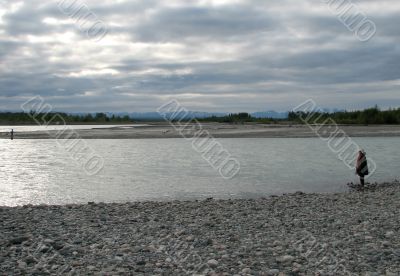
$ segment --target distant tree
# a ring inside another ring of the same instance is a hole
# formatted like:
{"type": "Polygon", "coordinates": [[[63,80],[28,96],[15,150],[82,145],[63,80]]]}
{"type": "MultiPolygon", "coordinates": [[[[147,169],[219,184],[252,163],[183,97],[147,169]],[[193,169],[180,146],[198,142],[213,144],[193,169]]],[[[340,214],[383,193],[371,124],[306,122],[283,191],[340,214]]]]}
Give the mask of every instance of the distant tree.
{"type": "Polygon", "coordinates": [[[360,111],[352,111],[354,112],[345,111],[330,113],[313,113],[313,114],[301,112],[289,112],[288,120],[295,122],[302,123],[301,117],[307,117],[311,115],[310,122],[321,123],[328,118],[333,119],[336,123],[341,124],[400,124],[400,108],[394,109],[385,110],[385,111],[380,110],[378,106],[377,106],[360,111]]]}

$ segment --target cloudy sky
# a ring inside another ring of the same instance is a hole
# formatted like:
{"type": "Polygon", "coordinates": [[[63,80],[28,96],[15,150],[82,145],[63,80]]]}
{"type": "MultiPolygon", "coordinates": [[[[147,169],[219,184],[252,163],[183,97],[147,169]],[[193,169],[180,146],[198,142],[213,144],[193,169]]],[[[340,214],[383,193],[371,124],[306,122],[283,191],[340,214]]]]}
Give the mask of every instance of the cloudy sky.
{"type": "Polygon", "coordinates": [[[396,0],[353,0],[354,5],[376,24],[376,34],[369,41],[361,42],[355,33],[342,24],[334,10],[326,4],[329,0],[157,0],[0,0],[0,110],[18,110],[20,105],[32,96],[40,95],[56,109],[66,111],[153,111],[160,105],[171,99],[177,99],[188,109],[206,111],[238,111],[289,110],[311,97],[322,107],[354,109],[368,107],[377,104],[382,107],[400,107],[400,2],[396,0]]]}

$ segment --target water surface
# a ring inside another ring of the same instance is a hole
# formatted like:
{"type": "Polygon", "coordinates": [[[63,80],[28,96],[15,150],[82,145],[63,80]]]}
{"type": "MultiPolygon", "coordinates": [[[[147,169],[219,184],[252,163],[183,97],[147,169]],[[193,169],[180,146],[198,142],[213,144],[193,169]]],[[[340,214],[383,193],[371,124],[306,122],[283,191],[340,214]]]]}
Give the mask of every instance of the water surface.
{"type": "Polygon", "coordinates": [[[134,127],[147,126],[144,124],[131,124],[127,125],[66,125],[68,126],[62,125],[50,125],[46,126],[36,125],[31,125],[9,126],[0,126],[0,133],[7,133],[11,131],[12,129],[16,132],[26,132],[47,131],[51,131],[62,130],[66,128],[76,130],[83,130],[111,128],[116,128],[114,127],[123,128],[130,128],[134,127]]]}
{"type": "MultiPolygon", "coordinates": [[[[193,199],[206,197],[225,198],[242,198],[300,191],[309,192],[332,192],[348,190],[345,183],[358,180],[353,171],[349,170],[328,148],[326,143],[316,138],[246,138],[242,139],[218,139],[227,150],[240,161],[241,167],[240,173],[232,180],[225,180],[197,153],[192,148],[190,142],[183,139],[103,140],[85,140],[105,161],[104,169],[96,176],[88,176],[78,163],[72,159],[54,140],[0,140],[0,205],[42,204],[85,203],[89,201],[116,202],[147,200],[193,199]]],[[[377,170],[368,181],[390,181],[399,176],[400,158],[400,138],[357,138],[356,142],[367,150],[368,154],[377,164],[377,170]]]]}

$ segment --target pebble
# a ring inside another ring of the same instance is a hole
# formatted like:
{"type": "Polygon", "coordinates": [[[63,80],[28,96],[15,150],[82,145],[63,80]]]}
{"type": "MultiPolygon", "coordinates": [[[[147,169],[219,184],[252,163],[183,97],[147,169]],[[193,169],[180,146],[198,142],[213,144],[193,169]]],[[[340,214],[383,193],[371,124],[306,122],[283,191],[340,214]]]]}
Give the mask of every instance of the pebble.
{"type": "Polygon", "coordinates": [[[214,259],[210,259],[212,260],[208,260],[207,263],[211,268],[214,268],[218,266],[218,261],[214,259]]]}
{"type": "Polygon", "coordinates": [[[18,267],[21,269],[26,269],[27,265],[27,263],[23,261],[18,261],[18,267]]]}
{"type": "Polygon", "coordinates": [[[194,241],[195,237],[194,239],[194,236],[190,235],[192,236],[188,236],[186,239],[186,241],[190,242],[194,241]]]}
{"type": "Polygon", "coordinates": [[[51,239],[45,239],[44,242],[46,244],[53,244],[55,241],[51,239]]]}
{"type": "Polygon", "coordinates": [[[277,258],[278,263],[279,262],[286,263],[291,263],[295,258],[293,256],[289,255],[284,255],[284,256],[277,258]]]}
{"type": "Polygon", "coordinates": [[[251,273],[251,269],[249,268],[244,268],[243,270],[242,268],[242,273],[246,274],[250,274],[251,273]]]}
{"type": "Polygon", "coordinates": [[[294,194],[261,199],[177,201],[165,202],[138,202],[118,204],[99,204],[58,206],[0,207],[0,275],[111,275],[115,274],[152,275],[272,275],[317,275],[340,275],[333,272],[333,267],[319,262],[325,257],[341,256],[338,262],[349,271],[356,271],[358,275],[399,275],[400,238],[396,231],[400,228],[399,216],[400,185],[387,183],[371,190],[335,194],[294,194]]]}
{"type": "Polygon", "coordinates": [[[385,237],[388,238],[389,238],[393,237],[395,233],[393,232],[395,231],[389,231],[385,233],[385,237]]]}
{"type": "Polygon", "coordinates": [[[32,237],[28,236],[24,235],[26,236],[21,236],[14,238],[10,239],[9,242],[10,244],[15,245],[23,243],[23,242],[28,240],[32,237]]]}
{"type": "Polygon", "coordinates": [[[270,269],[269,271],[268,269],[267,275],[272,275],[270,276],[277,275],[281,272],[277,269],[270,269]]]}

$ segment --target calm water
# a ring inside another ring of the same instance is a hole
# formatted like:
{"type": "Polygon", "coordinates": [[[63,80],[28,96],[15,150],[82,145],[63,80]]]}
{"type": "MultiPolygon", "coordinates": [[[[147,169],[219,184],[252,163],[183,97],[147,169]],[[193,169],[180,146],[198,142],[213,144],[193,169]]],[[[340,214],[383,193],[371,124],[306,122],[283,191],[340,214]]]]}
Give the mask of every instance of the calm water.
{"type": "MultiPolygon", "coordinates": [[[[0,205],[41,204],[81,203],[91,201],[116,202],[153,199],[159,200],[200,198],[209,197],[226,198],[249,197],[294,192],[299,190],[307,192],[329,192],[347,190],[346,183],[357,180],[355,175],[329,150],[324,142],[316,138],[296,139],[285,138],[255,139],[217,139],[241,162],[241,171],[234,179],[225,180],[198,154],[191,147],[191,143],[182,139],[108,140],[85,140],[105,161],[104,169],[96,176],[88,176],[81,167],[60,148],[54,140],[0,140],[0,205]]],[[[374,159],[378,169],[369,181],[393,180],[400,176],[400,138],[360,138],[354,140],[367,150],[368,157],[374,159]]]]}
{"type": "MultiPolygon", "coordinates": [[[[47,126],[33,125],[26,125],[22,126],[0,126],[0,133],[4,132],[7,133],[11,131],[11,129],[14,129],[14,131],[19,132],[25,132],[44,131],[61,130],[65,129],[65,125],[51,125],[47,126]]],[[[145,126],[145,124],[131,124],[129,125],[68,125],[68,129],[81,130],[100,128],[111,128],[115,127],[126,128],[142,126],[145,126]]]]}

